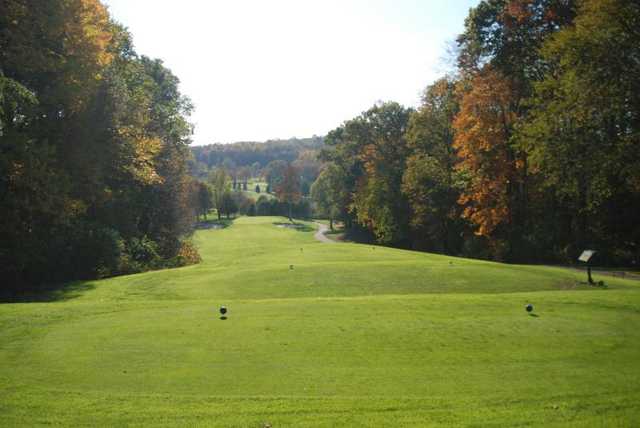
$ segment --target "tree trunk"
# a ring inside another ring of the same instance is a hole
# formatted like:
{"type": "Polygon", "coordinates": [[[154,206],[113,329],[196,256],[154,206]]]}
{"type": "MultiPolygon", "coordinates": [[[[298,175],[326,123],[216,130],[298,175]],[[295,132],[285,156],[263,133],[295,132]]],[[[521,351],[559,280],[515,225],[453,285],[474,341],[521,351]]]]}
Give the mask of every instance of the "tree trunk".
{"type": "Polygon", "coordinates": [[[334,230],[333,225],[333,219],[334,218],[330,217],[330,230],[332,231],[334,230]]]}
{"type": "Polygon", "coordinates": [[[288,203],[289,207],[289,221],[292,222],[293,222],[292,217],[292,206],[291,202],[288,203]]]}

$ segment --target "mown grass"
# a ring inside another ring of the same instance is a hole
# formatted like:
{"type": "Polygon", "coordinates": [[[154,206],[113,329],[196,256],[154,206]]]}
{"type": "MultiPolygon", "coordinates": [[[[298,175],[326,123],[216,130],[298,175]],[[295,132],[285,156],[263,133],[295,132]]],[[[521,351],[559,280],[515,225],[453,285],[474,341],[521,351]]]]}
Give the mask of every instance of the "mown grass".
{"type": "Polygon", "coordinates": [[[260,196],[264,196],[270,199],[276,198],[274,194],[266,192],[267,188],[267,183],[263,181],[249,181],[247,184],[247,190],[242,192],[247,196],[257,202],[260,196]],[[255,192],[256,185],[260,185],[260,193],[255,192]]]}
{"type": "Polygon", "coordinates": [[[640,415],[640,282],[606,277],[607,290],[586,286],[582,273],[554,268],[507,265],[347,243],[331,245],[313,241],[313,233],[274,227],[283,218],[239,218],[227,229],[198,231],[196,237],[204,261],[200,265],[71,285],[50,296],[49,302],[0,304],[0,426],[63,425],[264,426],[391,426],[468,425],[475,426],[639,426],[640,415]],[[221,320],[216,309],[223,304],[229,308],[228,320],[221,320]],[[535,305],[534,317],[523,310],[527,302],[535,305]]]}

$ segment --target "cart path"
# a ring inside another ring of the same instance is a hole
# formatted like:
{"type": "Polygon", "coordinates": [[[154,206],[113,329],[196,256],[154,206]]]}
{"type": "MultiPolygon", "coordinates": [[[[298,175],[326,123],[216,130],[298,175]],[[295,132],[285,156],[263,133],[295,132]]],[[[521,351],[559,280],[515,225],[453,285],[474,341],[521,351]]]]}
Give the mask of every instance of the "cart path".
{"type": "Polygon", "coordinates": [[[318,230],[315,234],[314,237],[319,241],[325,243],[333,243],[336,242],[332,240],[323,234],[329,230],[328,226],[325,225],[320,223],[314,223],[319,226],[318,230]]]}

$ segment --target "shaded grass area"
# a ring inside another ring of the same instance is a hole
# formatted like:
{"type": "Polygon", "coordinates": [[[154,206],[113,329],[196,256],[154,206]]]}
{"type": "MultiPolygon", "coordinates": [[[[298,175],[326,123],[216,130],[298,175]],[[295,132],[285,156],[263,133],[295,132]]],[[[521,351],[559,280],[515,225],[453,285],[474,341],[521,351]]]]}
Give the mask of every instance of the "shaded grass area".
{"type": "Polygon", "coordinates": [[[274,222],[273,225],[280,228],[302,232],[311,232],[315,230],[311,224],[304,222],[297,222],[274,222]]]}
{"type": "Polygon", "coordinates": [[[564,269],[508,265],[353,244],[328,245],[313,241],[312,232],[275,228],[281,218],[240,218],[226,229],[199,231],[196,238],[204,260],[200,265],[70,285],[66,295],[53,302],[0,305],[0,416],[3,426],[48,425],[106,425],[301,426],[420,426],[441,425],[636,426],[640,418],[640,283],[607,277],[608,290],[581,285],[582,274],[564,269]],[[219,320],[219,305],[229,308],[227,321],[219,320]],[[534,317],[525,312],[525,304],[534,303],[534,317]]]}
{"type": "Polygon", "coordinates": [[[196,223],[195,228],[198,230],[215,229],[215,230],[227,228],[233,224],[234,218],[225,218],[217,219],[215,213],[211,214],[214,217],[210,217],[205,220],[200,221],[196,223]]]}

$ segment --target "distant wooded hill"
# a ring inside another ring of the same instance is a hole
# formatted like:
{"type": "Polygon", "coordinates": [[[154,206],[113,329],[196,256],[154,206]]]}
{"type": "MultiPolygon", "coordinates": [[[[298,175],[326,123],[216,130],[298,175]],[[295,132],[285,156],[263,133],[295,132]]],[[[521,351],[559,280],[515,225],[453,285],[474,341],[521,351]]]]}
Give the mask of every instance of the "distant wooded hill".
{"type": "Polygon", "coordinates": [[[266,142],[241,142],[226,144],[214,144],[190,147],[194,158],[191,162],[191,172],[194,177],[206,178],[209,170],[214,167],[223,166],[230,170],[239,167],[252,167],[256,170],[262,169],[271,162],[277,160],[292,162],[299,158],[300,154],[307,151],[315,151],[321,149],[324,143],[324,137],[314,136],[310,138],[294,138],[283,140],[270,140],[266,142]]]}

